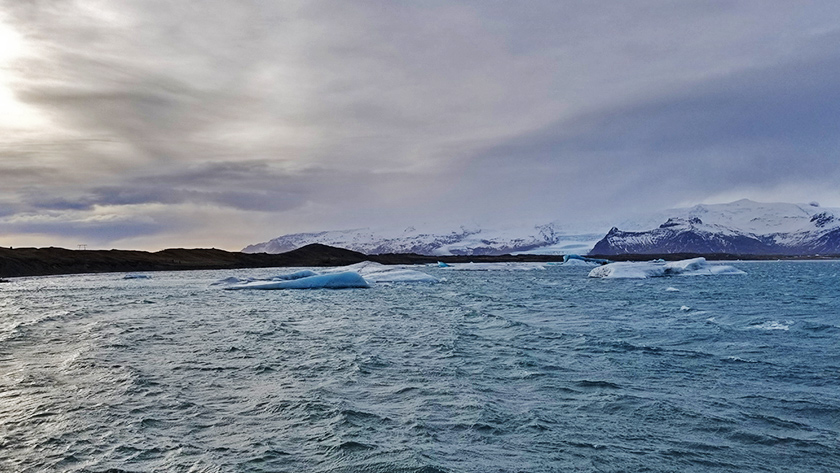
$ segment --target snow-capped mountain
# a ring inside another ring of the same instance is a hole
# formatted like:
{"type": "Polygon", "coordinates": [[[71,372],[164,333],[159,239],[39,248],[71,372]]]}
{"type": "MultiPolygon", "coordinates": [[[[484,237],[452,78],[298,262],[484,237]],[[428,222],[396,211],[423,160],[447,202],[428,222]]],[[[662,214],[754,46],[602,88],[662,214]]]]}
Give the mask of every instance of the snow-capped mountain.
{"type": "Polygon", "coordinates": [[[821,208],[817,202],[803,205],[784,203],[760,203],[745,199],[725,204],[703,205],[669,211],[670,217],[657,228],[645,231],[622,231],[615,227],[592,248],[591,254],[605,255],[626,254],[707,253],[803,255],[830,254],[840,254],[840,209],[821,208]]]}
{"type": "Polygon", "coordinates": [[[450,231],[426,232],[409,227],[401,231],[375,230],[367,228],[361,229],[290,234],[266,242],[248,246],[241,251],[248,253],[283,253],[311,243],[317,243],[344,248],[368,254],[403,253],[414,253],[428,255],[499,255],[509,253],[524,253],[531,252],[545,254],[586,253],[602,236],[604,231],[587,233],[565,231],[558,222],[524,228],[518,227],[502,229],[491,229],[461,226],[450,231]]]}

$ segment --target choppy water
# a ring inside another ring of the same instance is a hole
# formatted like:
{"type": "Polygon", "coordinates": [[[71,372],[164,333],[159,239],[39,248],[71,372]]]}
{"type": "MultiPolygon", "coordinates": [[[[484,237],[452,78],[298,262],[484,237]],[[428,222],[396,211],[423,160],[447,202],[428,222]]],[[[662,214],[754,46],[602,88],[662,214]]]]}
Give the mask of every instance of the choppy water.
{"type": "Polygon", "coordinates": [[[0,471],[344,472],[739,471],[840,472],[840,262],[766,262],[737,264],[748,275],[640,280],[586,279],[587,269],[554,267],[534,272],[449,272],[435,268],[423,269],[448,280],[436,285],[395,285],[353,290],[271,291],[224,291],[208,283],[232,275],[269,275],[279,270],[154,273],[152,279],[123,280],[116,274],[21,279],[0,286],[0,471]]]}

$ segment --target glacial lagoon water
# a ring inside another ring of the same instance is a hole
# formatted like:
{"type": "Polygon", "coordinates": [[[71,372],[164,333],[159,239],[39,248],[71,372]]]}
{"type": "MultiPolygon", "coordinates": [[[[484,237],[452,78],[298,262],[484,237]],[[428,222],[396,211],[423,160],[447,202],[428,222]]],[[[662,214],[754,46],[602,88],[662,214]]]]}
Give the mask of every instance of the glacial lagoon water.
{"type": "Polygon", "coordinates": [[[122,279],[123,273],[17,279],[0,287],[0,471],[143,472],[538,472],[561,471],[632,472],[840,472],[840,262],[754,262],[733,264],[748,274],[607,281],[587,278],[588,268],[551,266],[542,271],[449,271],[445,268],[420,268],[446,281],[436,284],[379,284],[365,290],[226,291],[210,283],[228,277],[258,277],[284,272],[277,269],[152,273],[150,279],[122,279]]]}

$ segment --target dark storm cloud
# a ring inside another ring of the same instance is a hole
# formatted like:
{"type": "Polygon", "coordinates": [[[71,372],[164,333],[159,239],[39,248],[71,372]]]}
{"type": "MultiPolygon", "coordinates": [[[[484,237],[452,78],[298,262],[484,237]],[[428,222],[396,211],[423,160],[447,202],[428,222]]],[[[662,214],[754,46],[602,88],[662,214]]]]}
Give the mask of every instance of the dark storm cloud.
{"type": "Polygon", "coordinates": [[[92,245],[100,245],[123,239],[132,237],[153,235],[172,230],[178,226],[173,222],[162,223],[156,222],[123,220],[118,222],[109,221],[93,222],[67,221],[21,222],[9,223],[4,225],[4,230],[11,233],[34,234],[57,234],[69,238],[75,238],[92,245]]]}
{"type": "Polygon", "coordinates": [[[596,187],[606,201],[621,197],[637,199],[661,198],[663,193],[673,193],[676,187],[688,187],[691,191],[716,192],[749,185],[770,186],[791,182],[831,183],[840,178],[838,147],[840,143],[840,89],[835,86],[840,70],[840,37],[835,36],[829,43],[830,48],[807,51],[804,58],[695,83],[673,92],[559,121],[543,129],[476,154],[470,165],[474,168],[504,169],[508,172],[530,174],[535,170],[549,170],[554,176],[570,177],[564,169],[574,169],[573,175],[596,187]]]}
{"type": "Polygon", "coordinates": [[[187,169],[177,170],[171,168],[164,174],[151,174],[123,180],[119,186],[101,186],[88,189],[83,194],[72,199],[32,196],[29,200],[34,208],[48,210],[90,210],[97,206],[123,206],[147,204],[214,204],[248,211],[275,211],[292,209],[302,204],[307,196],[307,181],[318,180],[305,174],[290,176],[272,171],[264,162],[236,162],[191,166],[187,169]]]}

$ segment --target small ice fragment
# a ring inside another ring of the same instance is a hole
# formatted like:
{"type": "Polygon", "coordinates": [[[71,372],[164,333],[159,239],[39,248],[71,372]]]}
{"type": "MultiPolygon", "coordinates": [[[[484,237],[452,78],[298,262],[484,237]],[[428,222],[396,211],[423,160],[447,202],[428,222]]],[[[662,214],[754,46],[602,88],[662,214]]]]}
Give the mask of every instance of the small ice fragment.
{"type": "Polygon", "coordinates": [[[318,275],[319,274],[310,270],[303,270],[295,272],[288,274],[279,275],[271,278],[273,280],[291,280],[300,279],[305,277],[309,277],[318,275]]]}
{"type": "Polygon", "coordinates": [[[756,325],[752,325],[748,328],[754,329],[765,330],[775,330],[788,331],[790,327],[790,324],[794,323],[791,321],[785,321],[785,324],[778,321],[769,321],[764,323],[756,325]]]}

